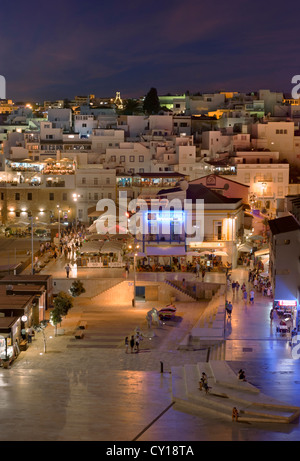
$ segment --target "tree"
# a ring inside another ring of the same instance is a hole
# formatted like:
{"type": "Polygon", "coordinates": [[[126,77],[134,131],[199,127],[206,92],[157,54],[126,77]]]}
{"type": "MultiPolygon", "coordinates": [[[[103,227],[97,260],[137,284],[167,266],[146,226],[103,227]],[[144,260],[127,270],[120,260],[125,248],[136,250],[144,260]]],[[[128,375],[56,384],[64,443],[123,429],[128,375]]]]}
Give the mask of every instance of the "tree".
{"type": "Polygon", "coordinates": [[[57,296],[55,297],[53,302],[54,306],[54,307],[50,314],[50,322],[55,328],[55,337],[57,333],[57,325],[61,323],[63,319],[67,314],[69,310],[73,307],[73,298],[66,293],[64,292],[59,292],[57,296]]]}
{"type": "Polygon", "coordinates": [[[55,328],[55,337],[57,334],[57,325],[62,322],[62,317],[61,312],[57,307],[53,309],[50,314],[50,322],[55,328]]]}
{"type": "Polygon", "coordinates": [[[133,115],[136,113],[140,113],[141,111],[141,109],[139,101],[134,99],[129,99],[125,102],[125,106],[121,113],[125,115],[133,115]]]}
{"type": "Polygon", "coordinates": [[[54,299],[53,303],[54,305],[54,309],[57,309],[62,317],[66,316],[68,312],[73,306],[73,300],[71,296],[70,296],[66,293],[61,291],[58,294],[54,299]]]}
{"type": "Polygon", "coordinates": [[[46,341],[45,328],[46,328],[48,324],[48,320],[43,320],[45,321],[41,321],[40,324],[34,325],[33,326],[34,331],[37,332],[42,332],[44,345],[44,352],[45,354],[47,349],[46,346],[47,346],[46,341]]]}
{"type": "Polygon", "coordinates": [[[81,295],[81,294],[86,292],[85,287],[84,289],[83,283],[79,280],[74,280],[70,287],[69,292],[70,293],[72,297],[76,297],[81,295]]]}
{"type": "Polygon", "coordinates": [[[148,114],[149,115],[153,114],[157,114],[160,110],[160,104],[156,88],[151,88],[147,94],[144,100],[143,107],[144,112],[148,114]]]}

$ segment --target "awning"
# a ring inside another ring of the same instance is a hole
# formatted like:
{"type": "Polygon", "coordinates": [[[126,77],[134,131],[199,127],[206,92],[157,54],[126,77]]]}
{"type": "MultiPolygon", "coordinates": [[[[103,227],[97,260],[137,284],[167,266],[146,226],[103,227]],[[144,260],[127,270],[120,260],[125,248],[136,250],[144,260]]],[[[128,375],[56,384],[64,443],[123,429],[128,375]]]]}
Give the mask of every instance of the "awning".
{"type": "Polygon", "coordinates": [[[80,253],[99,253],[103,245],[103,241],[87,241],[89,242],[84,242],[81,248],[80,249],[80,253]]]}
{"type": "Polygon", "coordinates": [[[251,252],[252,248],[253,247],[247,244],[243,244],[241,245],[237,248],[238,252],[251,252]]]}
{"type": "Polygon", "coordinates": [[[113,242],[109,241],[105,241],[101,249],[101,254],[110,253],[118,253],[122,251],[123,245],[122,243],[113,242]]]}
{"type": "Polygon", "coordinates": [[[185,247],[181,246],[154,247],[148,246],[146,250],[148,256],[184,256],[187,254],[185,250],[185,247]]]}
{"type": "Polygon", "coordinates": [[[270,252],[269,248],[267,248],[259,250],[254,253],[255,257],[264,255],[269,254],[269,250],[270,252]]]}

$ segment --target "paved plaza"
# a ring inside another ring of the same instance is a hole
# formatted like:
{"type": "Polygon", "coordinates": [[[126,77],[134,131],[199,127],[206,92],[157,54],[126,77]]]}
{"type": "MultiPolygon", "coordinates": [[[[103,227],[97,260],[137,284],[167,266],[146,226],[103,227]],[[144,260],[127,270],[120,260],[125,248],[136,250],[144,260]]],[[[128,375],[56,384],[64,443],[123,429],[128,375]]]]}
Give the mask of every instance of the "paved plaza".
{"type": "MultiPolygon", "coordinates": [[[[47,352],[43,354],[43,341],[40,333],[26,352],[22,352],[10,370],[0,368],[1,406],[1,423],[0,440],[27,441],[229,441],[255,441],[266,440],[283,441],[300,439],[300,428],[298,422],[286,425],[272,424],[266,425],[239,423],[232,423],[220,417],[207,414],[204,409],[191,414],[171,402],[171,366],[206,361],[207,350],[179,350],[177,346],[197,322],[205,309],[207,302],[193,303],[177,303],[177,316],[175,321],[166,321],[163,326],[148,330],[145,315],[154,303],[141,303],[135,308],[121,304],[118,309],[101,303],[101,295],[92,299],[85,297],[75,298],[75,305],[61,325],[66,334],[55,337],[53,326],[46,327],[47,352]],[[125,354],[124,337],[132,334],[138,325],[145,335],[139,354],[125,354]],[[85,337],[76,341],[73,333],[79,319],[87,319],[88,325],[85,337]]],[[[269,313],[272,304],[269,298],[257,294],[253,305],[244,305],[241,294],[233,295],[230,287],[227,297],[233,301],[233,318],[225,323],[226,346],[225,359],[236,373],[241,367],[246,371],[246,379],[268,395],[289,404],[300,406],[300,373],[299,360],[292,360],[289,340],[276,334],[276,321],[270,321],[269,313]]],[[[192,280],[193,274],[160,274],[138,274],[139,278],[159,280],[166,276],[170,278],[192,280]]],[[[44,270],[56,277],[65,277],[63,270],[64,261],[58,261],[44,270]]],[[[231,276],[241,284],[249,278],[246,270],[236,269],[231,276]]],[[[111,269],[103,269],[100,277],[123,277],[122,271],[111,269]]],[[[225,275],[210,273],[205,281],[225,282],[225,275]]],[[[78,273],[78,278],[99,276],[99,269],[78,273]]]]}

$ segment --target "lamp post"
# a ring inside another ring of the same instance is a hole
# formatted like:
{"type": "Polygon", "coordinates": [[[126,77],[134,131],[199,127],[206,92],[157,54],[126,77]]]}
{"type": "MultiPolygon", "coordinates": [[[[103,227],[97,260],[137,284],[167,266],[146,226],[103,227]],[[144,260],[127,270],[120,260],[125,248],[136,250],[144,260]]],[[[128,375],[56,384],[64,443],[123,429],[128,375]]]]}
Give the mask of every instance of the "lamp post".
{"type": "Polygon", "coordinates": [[[236,227],[235,229],[234,223],[237,219],[237,217],[233,217],[235,218],[229,218],[231,219],[232,227],[231,232],[232,230],[232,262],[231,266],[232,264],[232,268],[233,270],[234,256],[234,241],[235,243],[234,234],[234,230],[236,233],[236,227]]]}
{"type": "Polygon", "coordinates": [[[60,205],[57,205],[58,211],[58,238],[60,241],[60,214],[61,210],[59,206],[60,205]]]}
{"type": "MultiPolygon", "coordinates": [[[[139,248],[139,245],[135,245],[134,252],[134,284],[133,293],[132,306],[135,307],[136,305],[136,257],[138,256],[137,252],[139,248]]],[[[132,249],[132,247],[133,246],[129,245],[129,248],[132,249]]]]}
{"type": "Polygon", "coordinates": [[[261,183],[263,198],[263,209],[265,209],[265,193],[267,186],[268,185],[264,182],[261,183]]]}
{"type": "MultiPolygon", "coordinates": [[[[34,274],[34,254],[33,237],[33,215],[31,215],[31,247],[31,272],[33,276],[34,274]]],[[[38,220],[38,217],[34,218],[37,220],[38,220]]]]}

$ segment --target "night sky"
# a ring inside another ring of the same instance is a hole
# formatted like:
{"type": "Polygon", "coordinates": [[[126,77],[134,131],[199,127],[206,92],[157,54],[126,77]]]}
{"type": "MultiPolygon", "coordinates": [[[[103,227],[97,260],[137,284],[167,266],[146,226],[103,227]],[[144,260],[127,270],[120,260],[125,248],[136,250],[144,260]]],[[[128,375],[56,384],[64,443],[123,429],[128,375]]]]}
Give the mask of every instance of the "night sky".
{"type": "Polygon", "coordinates": [[[292,88],[291,80],[293,75],[300,74],[300,57],[299,2],[293,0],[288,2],[263,0],[258,1],[180,0],[142,1],[96,0],[2,1],[0,12],[0,74],[6,78],[7,96],[15,101],[41,101],[68,98],[73,99],[75,95],[95,94],[100,97],[112,97],[118,90],[124,98],[144,96],[151,87],[155,87],[160,95],[168,93],[201,92],[224,90],[255,91],[261,88],[289,92],[292,88]]]}

